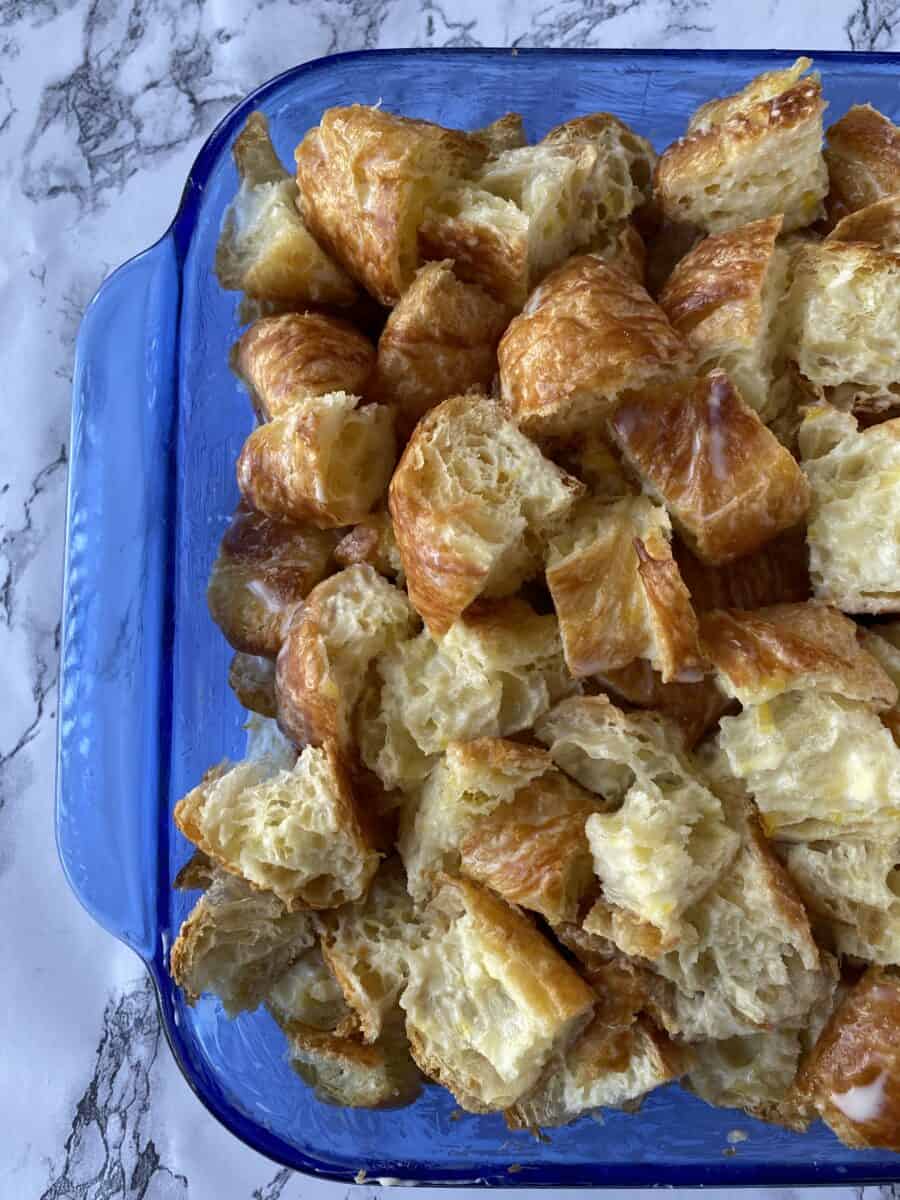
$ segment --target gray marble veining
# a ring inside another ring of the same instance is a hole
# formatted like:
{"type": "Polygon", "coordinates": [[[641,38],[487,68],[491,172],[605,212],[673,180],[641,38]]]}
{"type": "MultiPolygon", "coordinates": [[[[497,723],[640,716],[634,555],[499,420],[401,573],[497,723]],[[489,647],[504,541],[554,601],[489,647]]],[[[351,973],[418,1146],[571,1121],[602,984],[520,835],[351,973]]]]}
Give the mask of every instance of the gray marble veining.
{"type": "MultiPolygon", "coordinates": [[[[0,244],[0,363],[6,390],[0,414],[0,900],[4,914],[0,1057],[0,1196],[49,1200],[175,1200],[291,1200],[347,1194],[346,1190],[281,1171],[235,1141],[208,1116],[181,1079],[161,1035],[151,990],[132,954],[103,934],[77,906],[57,866],[51,821],[59,640],[59,611],[70,386],[76,329],[84,306],[108,270],[158,237],[171,218],[192,158],[212,126],[246,91],[291,65],[326,53],[377,46],[762,46],[900,49],[900,3],[894,0],[805,0],[734,5],[721,0],[251,0],[0,0],[0,189],[4,218],[0,244]]],[[[834,1190],[824,1194],[846,1200],[864,1189],[834,1190]]]]}

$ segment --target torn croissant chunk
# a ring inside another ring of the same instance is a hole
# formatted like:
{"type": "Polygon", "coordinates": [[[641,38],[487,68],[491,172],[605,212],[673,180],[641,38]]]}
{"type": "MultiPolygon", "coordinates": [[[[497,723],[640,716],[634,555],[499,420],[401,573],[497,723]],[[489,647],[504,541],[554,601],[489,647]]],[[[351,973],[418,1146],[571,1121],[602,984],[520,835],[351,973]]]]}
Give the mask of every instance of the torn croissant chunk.
{"type": "Polygon", "coordinates": [[[399,1017],[399,998],[407,983],[409,955],[421,944],[422,935],[420,915],[407,888],[406,874],[400,859],[393,857],[381,866],[366,896],[356,901],[319,914],[317,918],[325,959],[338,984],[345,1001],[356,1017],[364,1039],[370,1043],[378,1041],[399,1017]]]}
{"type": "Polygon", "coordinates": [[[261,422],[286,414],[299,401],[340,391],[353,395],[363,395],[375,367],[375,350],[371,342],[346,321],[322,314],[305,312],[260,318],[248,328],[232,349],[231,360],[235,372],[248,388],[255,411],[261,422]]]}
{"type": "Polygon", "coordinates": [[[586,820],[586,832],[604,894],[603,905],[623,910],[631,920],[652,928],[659,946],[676,944],[681,936],[681,919],[686,910],[706,893],[732,861],[739,847],[739,836],[729,827],[719,798],[693,773],[680,748],[677,728],[650,714],[624,714],[602,696],[565,700],[537,724],[536,734],[550,749],[551,758],[564,770],[617,807],[614,811],[594,813],[586,820]]]}
{"type": "Polygon", "coordinates": [[[364,763],[388,786],[411,790],[421,784],[449,743],[485,737],[506,737],[527,729],[558,700],[579,688],[565,668],[557,621],[552,614],[538,615],[522,598],[512,597],[475,605],[440,638],[436,639],[426,631],[380,655],[361,701],[356,724],[357,738],[364,763]]]}
{"type": "Polygon", "coordinates": [[[541,571],[545,538],[560,526],[584,486],[550,462],[502,413],[497,403],[480,395],[454,396],[430,411],[417,426],[390,482],[389,505],[411,601],[434,636],[443,634],[478,596],[506,596],[516,591],[522,582],[541,571]]]}
{"type": "Polygon", "coordinates": [[[413,282],[390,315],[378,343],[376,379],[373,386],[379,399],[396,408],[398,428],[407,435],[427,411],[452,396],[489,390],[497,368],[496,348],[508,321],[508,309],[476,285],[458,280],[450,260],[428,263],[419,269],[413,282]]]}
{"type": "Polygon", "coordinates": [[[300,217],[296,207],[297,187],[278,158],[270,140],[267,118],[260,112],[253,112],[235,142],[233,152],[241,183],[239,193],[225,214],[216,253],[215,270],[220,285],[227,290],[238,290],[257,300],[302,304],[313,303],[345,305],[353,302],[357,290],[352,280],[318,243],[300,217]]]}
{"type": "Polygon", "coordinates": [[[289,908],[326,908],[363,895],[375,872],[379,859],[362,830],[348,775],[332,742],[321,748],[307,746],[290,770],[266,758],[215,767],[175,808],[175,823],[183,834],[221,866],[256,887],[270,890],[289,908]]]}
{"type": "Polygon", "coordinates": [[[686,136],[673,143],[660,157],[655,174],[655,196],[664,216],[717,234],[754,220],[783,214],[785,232],[807,226],[824,214],[823,200],[828,190],[828,176],[822,152],[824,102],[817,73],[802,78],[811,65],[809,58],[799,58],[790,69],[771,71],[756,78],[737,94],[705,104],[692,117],[686,136]]]}
{"type": "Polygon", "coordinates": [[[836,952],[865,961],[887,965],[900,965],[900,843],[891,840],[875,842],[841,841],[791,845],[785,849],[784,861],[810,911],[827,929],[836,952]]]}
{"type": "Polygon", "coordinates": [[[704,239],[676,264],[658,299],[677,332],[687,338],[702,368],[722,368],[727,372],[745,401],[767,422],[776,416],[784,399],[773,388],[783,326],[779,314],[787,284],[789,253],[777,242],[784,218],[779,214],[704,239]]]}
{"type": "Polygon", "coordinates": [[[501,396],[507,411],[524,432],[535,437],[567,437],[601,426],[626,393],[656,382],[664,383],[691,373],[693,356],[664,313],[632,275],[592,254],[574,257],[548,276],[530,296],[522,313],[511,322],[498,347],[501,396]]]}
{"type": "Polygon", "coordinates": [[[463,1109],[476,1112],[509,1109],[535,1084],[553,1055],[568,1045],[589,1022],[595,1000],[593,991],[523,914],[473,881],[444,878],[426,912],[426,939],[410,957],[410,981],[401,999],[414,1058],[424,1073],[450,1089],[463,1109]]]}
{"type": "Polygon", "coordinates": [[[626,235],[624,246],[616,244],[624,222],[646,199],[655,158],[651,145],[610,114],[596,113],[558,125],[537,145],[510,149],[492,156],[470,178],[436,196],[419,231],[419,249],[424,258],[453,258],[460,278],[477,284],[512,308],[521,308],[534,285],[575,251],[595,248],[632,266],[641,256],[632,235],[626,235]]]}
{"type": "Polygon", "coordinates": [[[894,970],[872,966],[844,996],[801,1070],[797,1088],[846,1145],[857,1148],[882,1147],[900,1150],[900,1042],[896,1036],[900,1020],[900,983],[894,970]]]}
{"type": "Polygon", "coordinates": [[[381,303],[391,307],[411,284],[419,261],[417,235],[428,205],[454,182],[471,175],[484,161],[490,150],[488,142],[475,135],[396,115],[381,108],[355,104],[326,110],[318,126],[308,132],[295,152],[300,209],[307,226],[326,250],[381,303]]]}
{"type": "Polygon", "coordinates": [[[233,647],[244,654],[274,658],[282,643],[286,629],[297,606],[330,571],[337,538],[333,532],[319,529],[309,523],[299,524],[279,521],[241,505],[235,512],[223,537],[207,584],[207,599],[210,615],[233,647]]]}
{"type": "MultiPolygon", "coordinates": [[[[886,116],[868,104],[852,105],[845,115],[828,129],[825,153],[830,185],[827,203],[830,219],[836,221],[900,192],[900,128],[886,116]]],[[[854,240],[866,241],[871,239],[859,238],[854,240]]]]}
{"type": "Polygon", "coordinates": [[[579,787],[555,768],[545,751],[502,739],[485,738],[452,744],[422,789],[414,808],[407,809],[398,844],[407,867],[410,893],[418,900],[426,899],[441,873],[459,873],[485,884],[509,901],[538,912],[551,922],[574,920],[593,879],[585,823],[590,814],[607,807],[604,800],[579,787]]]}
{"type": "Polygon", "coordinates": [[[887,613],[900,611],[900,543],[884,520],[900,501],[900,420],[894,419],[861,431],[851,414],[837,414],[825,406],[807,411],[799,436],[804,459],[803,466],[811,487],[811,506],[807,532],[811,574],[816,597],[849,613],[887,613]],[[811,449],[820,427],[827,426],[828,438],[817,450],[811,449]]]}
{"type": "Polygon", "coordinates": [[[291,964],[315,945],[316,937],[311,915],[306,912],[291,912],[273,892],[255,889],[242,879],[220,868],[213,871],[211,882],[182,926],[171,951],[170,962],[173,978],[192,1004],[203,994],[212,993],[219,997],[229,1017],[256,1009],[266,998],[272,985],[290,968],[291,964]]]}
{"type": "Polygon", "coordinates": [[[564,530],[550,540],[546,577],[559,621],[567,665],[574,676],[587,676],[628,666],[636,659],[648,659],[665,681],[700,678],[703,666],[696,617],[670,548],[671,525],[666,511],[646,496],[634,496],[606,504],[591,499],[581,502],[564,530]]]}
{"type": "Polygon", "coordinates": [[[623,401],[610,421],[610,429],[627,462],[643,480],[646,489],[666,506],[680,534],[701,559],[719,565],[754,552],[782,532],[802,522],[809,505],[809,485],[795,459],[740,396],[725,372],[715,369],[706,376],[644,390],[623,401]]]}
{"type": "Polygon", "coordinates": [[[361,405],[358,397],[336,392],[300,401],[282,415],[258,427],[248,436],[237,462],[238,485],[249,506],[279,520],[311,523],[321,528],[335,528],[364,519],[386,492],[395,458],[393,414],[387,406],[373,404],[361,405]]]}
{"type": "Polygon", "coordinates": [[[413,634],[417,622],[405,593],[388,582],[367,564],[352,565],[325,580],[312,591],[287,632],[277,660],[276,691],[279,722],[287,734],[299,744],[312,743],[318,745],[333,738],[348,759],[352,757],[352,724],[354,710],[364,687],[369,667],[376,657],[413,634]]]}

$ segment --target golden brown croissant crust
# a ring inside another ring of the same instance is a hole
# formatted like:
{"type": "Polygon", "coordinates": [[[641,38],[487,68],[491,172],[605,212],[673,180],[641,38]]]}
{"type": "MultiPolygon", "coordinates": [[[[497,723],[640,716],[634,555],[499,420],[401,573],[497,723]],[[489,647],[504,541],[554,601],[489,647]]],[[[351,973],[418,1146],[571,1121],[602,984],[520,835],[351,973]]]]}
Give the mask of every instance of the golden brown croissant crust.
{"type": "Polygon", "coordinates": [[[385,494],[395,458],[393,414],[385,405],[362,405],[358,398],[341,391],[299,401],[278,417],[256,428],[247,439],[237,462],[237,482],[248,505],[277,519],[312,523],[322,528],[333,528],[362,521],[385,494]]]}
{"type": "Polygon", "coordinates": [[[749,223],[733,230],[707,237],[687,253],[674,268],[660,294],[659,302],[676,330],[689,338],[701,349],[712,341],[751,342],[756,338],[764,315],[762,309],[762,291],[771,258],[783,221],[781,214],[749,223]]]}
{"type": "Polygon", "coordinates": [[[822,214],[822,200],[827,190],[827,178],[821,154],[821,117],[825,106],[818,77],[798,78],[811,62],[800,58],[792,69],[758,78],[737,95],[704,105],[693,117],[686,135],[669,146],[660,158],[655,171],[655,194],[664,218],[694,224],[714,233],[781,212],[786,230],[804,227],[822,214]],[[784,171],[783,155],[792,154],[791,172],[784,171]]]}
{"type": "Polygon", "coordinates": [[[461,870],[465,875],[489,887],[510,902],[537,912],[551,923],[576,920],[583,897],[594,881],[591,858],[584,827],[586,817],[598,809],[597,798],[559,772],[550,771],[519,790],[511,804],[503,805],[474,825],[461,844],[461,870]]]}
{"type": "Polygon", "coordinates": [[[478,137],[422,121],[396,116],[382,109],[359,105],[327,109],[317,127],[308,133],[296,150],[297,180],[301,212],[312,233],[343,267],[383,304],[393,305],[411,283],[418,264],[417,234],[428,202],[454,179],[469,176],[486,158],[489,146],[478,137]]]}
{"type": "Polygon", "coordinates": [[[825,241],[864,242],[873,244],[895,255],[900,255],[900,192],[874,202],[843,217],[826,237],[825,241]]]}
{"type": "Polygon", "coordinates": [[[900,1023],[900,980],[895,969],[871,967],[846,994],[836,1009],[800,1074],[797,1091],[812,1105],[846,1145],[856,1148],[877,1147],[900,1151],[900,1039],[897,1034],[900,1023]]]}
{"type": "Polygon", "coordinates": [[[591,254],[573,258],[548,276],[531,296],[523,313],[511,322],[498,348],[502,399],[513,420],[531,436],[567,436],[594,427],[612,413],[622,393],[657,380],[674,378],[691,370],[691,355],[660,309],[631,275],[591,254]]]}
{"type": "Polygon", "coordinates": [[[441,635],[479,595],[502,596],[515,592],[524,580],[540,571],[544,537],[562,522],[584,486],[550,462],[502,413],[496,402],[475,394],[450,398],[429,412],[418,424],[390,482],[389,507],[412,602],[434,635],[441,635]]]}
{"type": "Polygon", "coordinates": [[[232,148],[241,183],[240,191],[225,213],[215,259],[215,273],[222,288],[243,291],[253,303],[295,306],[311,303],[345,306],[353,302],[357,290],[351,278],[323,251],[304,224],[296,208],[297,188],[273,148],[265,115],[258,111],[251,113],[232,148]]]}
{"type": "Polygon", "coordinates": [[[829,174],[830,187],[827,205],[830,220],[835,223],[847,215],[900,191],[900,130],[891,120],[868,104],[854,106],[837,122],[828,129],[825,156],[829,174]]]}
{"type": "Polygon", "coordinates": [[[874,657],[862,649],[854,622],[834,609],[810,602],[803,604],[783,604],[750,612],[718,610],[701,615],[701,642],[706,653],[725,680],[730,691],[747,703],[755,703],[786,691],[813,686],[885,709],[896,703],[896,687],[874,657]]]}
{"type": "Polygon", "coordinates": [[[771,393],[778,342],[774,335],[776,319],[785,286],[787,255],[774,245],[783,220],[780,214],[705,238],[676,265],[660,294],[660,304],[676,329],[687,337],[702,367],[725,366],[744,398],[766,420],[772,419],[779,407],[771,393]]]}
{"type": "Polygon", "coordinates": [[[696,675],[702,666],[696,618],[672,555],[669,540],[670,525],[664,510],[640,495],[605,505],[589,499],[578,507],[570,524],[550,545],[546,576],[560,625],[567,666],[576,678],[627,666],[636,658],[648,658],[666,681],[696,675]]]}
{"type": "Polygon", "coordinates": [[[809,486],[796,461],[739,396],[725,373],[718,370],[696,380],[657,386],[625,400],[611,420],[611,429],[626,459],[652,492],[664,501],[682,535],[701,558],[716,565],[747,555],[804,518],[809,505],[809,486]]]}
{"type": "Polygon", "coordinates": [[[450,260],[424,265],[390,316],[378,342],[375,396],[396,409],[398,430],[407,435],[426,412],[447,398],[474,390],[488,392],[496,370],[496,347],[508,321],[509,311],[480,288],[456,279],[450,260]]]}
{"type": "Polygon", "coordinates": [[[236,344],[232,354],[232,366],[248,388],[258,419],[267,421],[284,414],[300,400],[340,391],[356,395],[364,394],[375,366],[375,348],[347,321],[316,313],[305,312],[268,317],[255,321],[236,344]]]}
{"type": "Polygon", "coordinates": [[[331,571],[337,536],[311,526],[280,522],[241,506],[237,509],[223,538],[208,583],[207,598],[211,616],[235,649],[249,655],[276,656],[281,643],[286,625],[296,607],[316,584],[331,571]]]}

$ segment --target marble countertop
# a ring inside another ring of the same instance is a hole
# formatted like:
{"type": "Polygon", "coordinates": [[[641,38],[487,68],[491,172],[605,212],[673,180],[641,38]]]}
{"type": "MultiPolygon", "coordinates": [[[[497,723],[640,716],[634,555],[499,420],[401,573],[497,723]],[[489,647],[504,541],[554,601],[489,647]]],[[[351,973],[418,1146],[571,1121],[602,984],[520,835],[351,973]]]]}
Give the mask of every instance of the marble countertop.
{"type": "MultiPolygon", "coordinates": [[[[0,362],[6,386],[0,409],[0,910],[4,915],[0,937],[0,1197],[51,1200],[232,1200],[326,1200],[357,1191],[293,1175],[243,1147],[210,1118],[183,1082],[161,1034],[152,993],[138,960],[95,925],[72,898],[58,865],[52,828],[61,580],[71,374],[75,336],[82,310],[107,272],[158,237],[170,220],[192,159],[215,121],[247,91],[288,66],[325,54],[366,47],[476,45],[900,49],[900,2],[888,0],[632,0],[192,0],[0,0],[0,188],[5,218],[0,243],[0,362]]],[[[819,1196],[848,1198],[864,1189],[832,1189],[819,1196]]]]}

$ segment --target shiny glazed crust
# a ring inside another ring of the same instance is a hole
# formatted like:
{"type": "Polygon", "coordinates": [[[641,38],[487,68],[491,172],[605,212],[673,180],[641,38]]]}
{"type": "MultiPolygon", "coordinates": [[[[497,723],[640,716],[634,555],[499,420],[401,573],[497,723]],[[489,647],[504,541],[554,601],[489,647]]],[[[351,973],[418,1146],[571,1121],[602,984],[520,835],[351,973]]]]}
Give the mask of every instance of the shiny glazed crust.
{"type": "Polygon", "coordinates": [[[470,135],[361,104],[326,110],[319,125],[308,133],[295,152],[301,214],[316,238],[338,262],[382,304],[393,306],[412,282],[418,264],[417,233],[428,204],[454,179],[468,176],[486,159],[487,144],[470,135]]]}
{"type": "Polygon", "coordinates": [[[699,557],[715,566],[752,553],[781,532],[801,522],[809,505],[809,485],[796,461],[739,396],[725,373],[717,370],[694,381],[664,385],[639,393],[622,403],[609,426],[627,462],[643,480],[646,488],[665,504],[681,534],[699,557]]]}
{"type": "Polygon", "coordinates": [[[332,558],[337,539],[333,532],[318,529],[311,525],[281,522],[240,505],[223,537],[207,586],[207,598],[210,614],[230,644],[244,654],[274,658],[280,647],[288,624],[297,606],[332,569],[332,558]]]}
{"type": "Polygon", "coordinates": [[[248,388],[256,414],[261,421],[268,421],[289,411],[298,401],[335,392],[363,395],[375,366],[375,347],[348,322],[334,317],[308,312],[261,318],[253,323],[236,344],[232,352],[232,367],[248,388]]]}
{"type": "Polygon", "coordinates": [[[900,1148],[900,984],[895,971],[871,966],[857,984],[851,988],[837,1008],[801,1071],[798,1089],[847,1146],[856,1148],[882,1147],[896,1151],[900,1148]]]}
{"type": "Polygon", "coordinates": [[[896,704],[896,687],[874,657],[865,650],[858,639],[855,623],[833,608],[809,602],[805,604],[784,604],[754,611],[711,611],[700,616],[701,639],[704,651],[718,671],[723,687],[744,704],[760,704],[783,692],[814,688],[872,704],[875,708],[888,708],[896,704]]]}
{"type": "Polygon", "coordinates": [[[502,400],[513,420],[530,436],[567,436],[595,426],[609,416],[624,392],[688,373],[691,363],[690,353],[665,316],[633,276],[592,254],[571,259],[546,279],[531,296],[522,314],[511,322],[498,348],[502,400]]]}
{"type": "Polygon", "coordinates": [[[890,195],[900,193],[900,130],[890,119],[868,104],[853,105],[842,118],[828,129],[825,155],[829,176],[828,216],[833,223],[890,195]]]}
{"type": "Polygon", "coordinates": [[[397,427],[406,436],[427,411],[449,397],[472,391],[489,391],[496,369],[496,347],[508,321],[508,310],[476,285],[461,282],[455,275],[451,261],[429,263],[419,269],[413,283],[392,312],[379,340],[374,395],[397,410],[397,427]]]}

